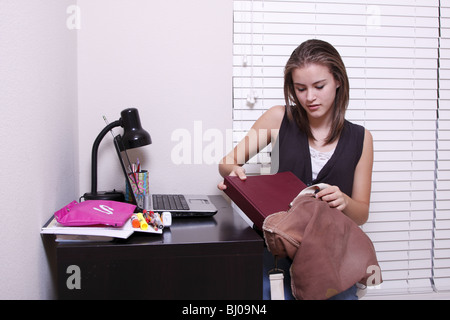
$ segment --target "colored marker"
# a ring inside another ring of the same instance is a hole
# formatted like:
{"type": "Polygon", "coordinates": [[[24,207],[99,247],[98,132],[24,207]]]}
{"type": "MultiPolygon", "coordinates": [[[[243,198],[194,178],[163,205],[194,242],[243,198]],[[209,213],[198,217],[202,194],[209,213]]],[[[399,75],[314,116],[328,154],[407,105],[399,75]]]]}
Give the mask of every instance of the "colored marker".
{"type": "Polygon", "coordinates": [[[146,230],[148,229],[148,225],[143,216],[142,213],[137,213],[137,216],[139,220],[140,224],[141,231],[142,230],[146,230]]]}
{"type": "Polygon", "coordinates": [[[131,217],[131,221],[133,229],[134,228],[140,228],[140,223],[138,218],[136,214],[133,214],[131,217]]]}

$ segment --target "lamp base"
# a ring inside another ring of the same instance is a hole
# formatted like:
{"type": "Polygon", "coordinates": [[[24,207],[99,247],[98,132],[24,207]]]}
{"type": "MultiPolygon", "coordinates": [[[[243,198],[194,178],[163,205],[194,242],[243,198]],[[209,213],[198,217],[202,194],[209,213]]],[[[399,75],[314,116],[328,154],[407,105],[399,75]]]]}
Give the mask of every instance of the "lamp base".
{"type": "Polygon", "coordinates": [[[110,200],[114,201],[125,202],[125,198],[124,193],[120,191],[113,190],[111,191],[101,191],[94,193],[85,193],[83,196],[84,200],[110,200]]]}

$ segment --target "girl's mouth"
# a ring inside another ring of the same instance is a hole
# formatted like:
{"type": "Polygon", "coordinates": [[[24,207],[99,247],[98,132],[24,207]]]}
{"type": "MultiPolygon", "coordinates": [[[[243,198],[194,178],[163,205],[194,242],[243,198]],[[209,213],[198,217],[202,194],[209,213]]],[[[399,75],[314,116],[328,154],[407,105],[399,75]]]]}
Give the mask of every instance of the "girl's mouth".
{"type": "Polygon", "coordinates": [[[308,105],[308,109],[311,111],[313,111],[317,110],[320,106],[319,104],[311,104],[313,105],[308,105]]]}

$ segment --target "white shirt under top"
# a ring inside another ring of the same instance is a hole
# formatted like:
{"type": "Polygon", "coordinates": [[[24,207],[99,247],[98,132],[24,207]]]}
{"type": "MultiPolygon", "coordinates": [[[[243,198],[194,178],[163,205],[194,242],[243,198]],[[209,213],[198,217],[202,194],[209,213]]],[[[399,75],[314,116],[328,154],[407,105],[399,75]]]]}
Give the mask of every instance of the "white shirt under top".
{"type": "Polygon", "coordinates": [[[322,152],[318,151],[310,146],[310,148],[309,146],[311,158],[312,172],[312,176],[313,180],[315,180],[320,171],[332,156],[335,150],[334,148],[333,150],[326,152],[322,152]]]}

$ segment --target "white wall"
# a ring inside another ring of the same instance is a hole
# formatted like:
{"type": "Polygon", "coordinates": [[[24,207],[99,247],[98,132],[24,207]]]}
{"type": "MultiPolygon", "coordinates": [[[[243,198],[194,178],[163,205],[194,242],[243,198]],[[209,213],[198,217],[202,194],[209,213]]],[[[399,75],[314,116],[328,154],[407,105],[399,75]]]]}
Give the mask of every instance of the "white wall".
{"type": "MultiPolygon", "coordinates": [[[[39,232],[41,227],[56,210],[90,190],[90,160],[92,143],[104,124],[102,114],[112,121],[119,118],[121,109],[138,106],[143,126],[151,133],[153,144],[137,150],[136,154],[150,172],[150,181],[154,192],[188,192],[217,193],[216,184],[220,181],[216,164],[200,156],[197,164],[175,165],[170,152],[182,142],[170,140],[173,133],[185,131],[193,139],[199,133],[213,133],[213,138],[225,139],[225,131],[231,129],[232,67],[232,1],[190,0],[48,0],[42,1],[0,0],[0,98],[2,155],[0,159],[0,281],[0,299],[45,299],[54,297],[48,263],[39,232]],[[72,17],[66,11],[68,6],[78,4],[81,16],[81,30],[69,30],[65,22],[72,17]]],[[[109,136],[100,145],[99,160],[99,190],[122,188],[124,184],[109,136]]],[[[192,141],[192,162],[195,151],[208,151],[212,142],[192,141]]],[[[216,158],[222,157],[224,151],[217,151],[216,158]]]]}
{"type": "MultiPolygon", "coordinates": [[[[220,180],[216,163],[210,163],[208,148],[214,142],[202,141],[201,134],[212,133],[216,139],[220,133],[220,143],[225,144],[225,130],[231,128],[232,82],[232,1],[189,0],[135,0],[131,1],[115,0],[78,0],[81,13],[81,26],[78,45],[80,148],[80,195],[90,190],[90,161],[92,144],[99,131],[105,126],[102,115],[106,116],[110,122],[119,118],[121,110],[130,107],[138,107],[143,127],[151,134],[153,144],[136,150],[133,155],[140,158],[144,168],[150,171],[151,192],[167,192],[218,193],[216,186],[220,180]],[[177,165],[171,155],[174,148],[190,141],[191,163],[177,165]],[[186,140],[176,135],[183,131],[189,135],[186,140]],[[194,133],[197,138],[194,153],[194,133]],[[173,133],[176,137],[175,141],[170,140],[173,133]],[[204,158],[199,152],[207,152],[204,158]]],[[[124,189],[124,180],[120,174],[120,168],[112,146],[112,137],[108,134],[100,145],[98,164],[98,190],[124,189]]],[[[216,158],[223,156],[224,149],[218,152],[216,158]]],[[[123,133],[119,127],[115,132],[123,133]]]]}
{"type": "Polygon", "coordinates": [[[77,143],[76,44],[76,34],[66,28],[66,9],[72,1],[60,0],[33,1],[11,0],[0,0],[0,112],[1,116],[0,139],[2,148],[0,162],[0,299],[42,299],[54,297],[47,260],[40,234],[40,228],[58,208],[72,200],[78,194],[77,143]]]}

